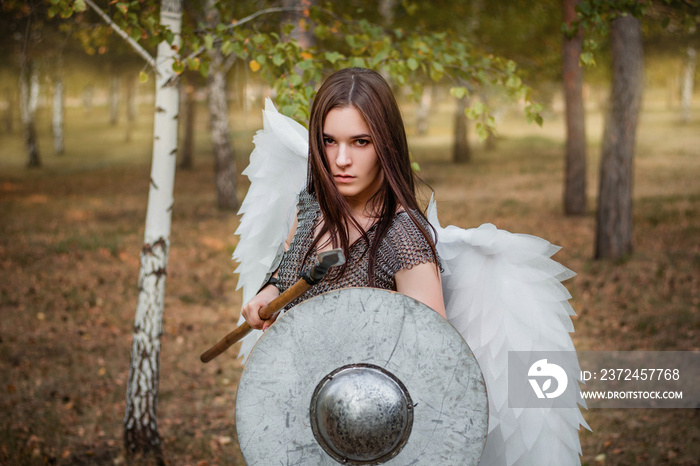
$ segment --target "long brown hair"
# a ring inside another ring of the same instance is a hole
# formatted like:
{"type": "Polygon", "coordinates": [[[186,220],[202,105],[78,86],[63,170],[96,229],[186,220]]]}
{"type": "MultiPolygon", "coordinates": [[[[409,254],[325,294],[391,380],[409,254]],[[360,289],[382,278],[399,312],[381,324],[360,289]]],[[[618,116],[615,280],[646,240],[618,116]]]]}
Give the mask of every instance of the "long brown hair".
{"type": "Polygon", "coordinates": [[[369,202],[369,211],[378,216],[376,233],[369,247],[369,285],[373,285],[376,253],[393,220],[398,208],[403,208],[427,240],[437,264],[437,257],[433,238],[416,216],[425,217],[420,210],[416,199],[414,173],[412,169],[404,126],[401,114],[391,88],[381,75],[374,71],[362,68],[347,68],[332,74],[321,86],[312,105],[309,128],[309,166],[307,178],[307,190],[318,199],[323,218],[323,227],[315,238],[305,258],[304,264],[323,235],[328,231],[334,248],[340,246],[347,255],[349,251],[349,229],[352,224],[369,244],[367,233],[352,215],[348,203],[335,186],[325,152],[323,129],[327,114],[334,108],[352,107],[358,110],[369,127],[370,134],[384,177],[384,182],[369,202]]]}

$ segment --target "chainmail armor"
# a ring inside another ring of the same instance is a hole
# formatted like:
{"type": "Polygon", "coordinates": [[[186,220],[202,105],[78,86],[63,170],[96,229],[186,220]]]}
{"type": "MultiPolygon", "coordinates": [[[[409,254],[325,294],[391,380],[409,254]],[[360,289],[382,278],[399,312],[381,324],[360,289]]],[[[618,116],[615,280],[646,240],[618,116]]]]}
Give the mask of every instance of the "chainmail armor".
{"type": "MultiPolygon", "coordinates": [[[[398,212],[376,252],[373,287],[389,290],[396,290],[395,274],[400,270],[428,262],[435,262],[430,246],[419,229],[413,222],[406,212],[398,212]]],[[[278,286],[282,292],[298,281],[302,272],[308,270],[317,263],[316,254],[310,254],[306,264],[302,262],[313,241],[320,214],[320,207],[315,196],[305,190],[300,193],[298,204],[298,226],[291,245],[281,261],[278,273],[278,286]]],[[[341,267],[332,268],[323,280],[284,308],[286,310],[307,299],[329,291],[349,287],[369,287],[369,262],[368,245],[361,236],[350,248],[349,254],[346,254],[346,264],[345,273],[339,278],[341,267]]],[[[429,223],[417,214],[417,218],[428,232],[432,232],[429,223]]],[[[376,231],[376,224],[367,231],[368,240],[373,241],[376,231]]]]}

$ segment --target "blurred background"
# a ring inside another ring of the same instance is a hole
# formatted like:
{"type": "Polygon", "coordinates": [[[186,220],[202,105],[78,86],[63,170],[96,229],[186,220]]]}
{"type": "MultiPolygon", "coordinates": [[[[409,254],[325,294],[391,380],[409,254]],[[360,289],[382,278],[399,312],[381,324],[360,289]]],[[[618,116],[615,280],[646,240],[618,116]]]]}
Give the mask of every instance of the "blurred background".
{"type": "MultiPolygon", "coordinates": [[[[399,99],[417,173],[435,192],[442,223],[469,228],[488,222],[509,231],[537,235],[563,247],[554,258],[579,274],[566,283],[576,311],[574,341],[579,350],[700,350],[700,95],[696,88],[699,8],[692,2],[659,1],[633,2],[395,0],[331,2],[297,0],[218,2],[201,0],[183,3],[181,60],[173,66],[179,97],[177,165],[159,365],[154,373],[160,460],[172,464],[243,464],[235,433],[235,393],[242,366],[233,349],[205,366],[198,355],[235,327],[241,304],[231,255],[237,243],[238,209],[249,183],[243,175],[266,96],[305,125],[314,88],[334,69],[358,65],[377,69],[387,77],[399,99]],[[603,211],[628,222],[610,228],[603,211]]],[[[156,44],[169,36],[158,24],[161,1],[1,1],[0,14],[0,464],[125,464],[124,419],[139,275],[154,138],[155,73],[145,56],[156,57],[156,44]]],[[[583,412],[593,431],[581,431],[583,464],[698,464],[700,436],[699,410],[601,409],[583,412]]]]}

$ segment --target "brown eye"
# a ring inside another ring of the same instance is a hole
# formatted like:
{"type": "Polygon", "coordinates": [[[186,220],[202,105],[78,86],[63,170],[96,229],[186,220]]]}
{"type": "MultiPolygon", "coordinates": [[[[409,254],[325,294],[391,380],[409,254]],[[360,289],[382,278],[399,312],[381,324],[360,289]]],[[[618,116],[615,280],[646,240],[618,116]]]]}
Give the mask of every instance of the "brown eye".
{"type": "Polygon", "coordinates": [[[370,144],[370,141],[366,139],[359,139],[355,141],[355,144],[360,147],[362,147],[366,146],[370,144]]]}
{"type": "Polygon", "coordinates": [[[335,142],[332,138],[326,137],[324,137],[323,140],[324,145],[331,145],[335,142]]]}

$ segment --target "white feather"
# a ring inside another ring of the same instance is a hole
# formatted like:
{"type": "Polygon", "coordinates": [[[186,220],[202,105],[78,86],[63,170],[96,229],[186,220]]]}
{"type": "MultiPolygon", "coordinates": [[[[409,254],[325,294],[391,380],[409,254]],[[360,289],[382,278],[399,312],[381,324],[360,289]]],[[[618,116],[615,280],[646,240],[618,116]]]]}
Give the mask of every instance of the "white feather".
{"type": "MultiPolygon", "coordinates": [[[[269,98],[263,112],[263,129],[258,131],[253,139],[255,147],[250,156],[249,166],[242,172],[250,179],[250,187],[238,213],[243,216],[235,233],[241,236],[232,258],[240,263],[235,271],[239,276],[237,289],[243,288],[243,303],[250,301],[262,286],[268,273],[276,266],[274,262],[283,246],[296,214],[297,198],[306,181],[308,150],[308,132],[302,125],[278,112],[269,98]]],[[[243,341],[239,355],[245,359],[262,332],[254,329],[243,341]]],[[[241,315],[239,325],[245,321],[241,315]]]]}
{"type": "Polygon", "coordinates": [[[475,229],[464,230],[453,226],[442,228],[439,223],[435,202],[431,199],[427,218],[436,230],[438,238],[437,249],[445,269],[442,279],[448,320],[463,336],[477,358],[485,379],[489,401],[489,432],[480,465],[563,465],[580,464],[579,425],[588,428],[578,408],[508,408],[508,393],[507,368],[509,351],[575,351],[569,332],[574,331],[570,316],[575,314],[567,301],[571,296],[559,281],[572,277],[574,273],[549,258],[558,248],[537,237],[510,233],[487,223],[475,229]]]}

